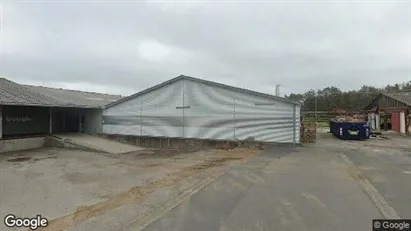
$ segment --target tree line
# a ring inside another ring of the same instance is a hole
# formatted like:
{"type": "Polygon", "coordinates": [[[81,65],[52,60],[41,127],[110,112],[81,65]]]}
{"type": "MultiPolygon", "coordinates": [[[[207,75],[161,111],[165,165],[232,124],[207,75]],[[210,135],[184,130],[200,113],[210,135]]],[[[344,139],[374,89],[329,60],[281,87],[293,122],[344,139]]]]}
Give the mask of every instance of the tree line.
{"type": "Polygon", "coordinates": [[[294,94],[286,95],[285,98],[296,101],[300,102],[302,105],[302,111],[331,111],[337,109],[343,109],[353,111],[359,111],[364,109],[368,105],[377,97],[379,93],[384,92],[390,93],[392,92],[411,91],[411,81],[404,83],[400,84],[388,85],[382,88],[377,88],[372,86],[366,85],[362,86],[359,90],[342,91],[337,87],[333,86],[329,87],[316,91],[310,90],[302,94],[294,94]],[[314,107],[317,102],[317,108],[314,107]]]}

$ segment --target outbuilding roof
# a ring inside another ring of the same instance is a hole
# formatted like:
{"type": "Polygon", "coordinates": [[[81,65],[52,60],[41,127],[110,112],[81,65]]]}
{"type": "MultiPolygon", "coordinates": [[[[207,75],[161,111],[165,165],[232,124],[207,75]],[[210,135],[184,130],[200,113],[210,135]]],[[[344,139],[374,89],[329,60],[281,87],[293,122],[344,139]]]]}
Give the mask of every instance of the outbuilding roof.
{"type": "Polygon", "coordinates": [[[370,103],[363,109],[368,110],[376,106],[377,106],[380,97],[385,96],[393,99],[405,104],[410,107],[411,107],[411,92],[395,92],[391,93],[381,92],[373,99],[374,100],[370,103]]]}
{"type": "Polygon", "coordinates": [[[411,92],[396,92],[394,93],[382,93],[386,96],[392,98],[409,106],[411,106],[411,92]]]}
{"type": "Polygon", "coordinates": [[[183,75],[181,75],[161,83],[152,87],[146,89],[130,96],[122,98],[115,102],[109,104],[104,107],[107,108],[128,100],[142,95],[148,92],[155,90],[164,86],[183,79],[201,83],[213,86],[215,86],[235,91],[247,93],[253,95],[255,95],[268,98],[273,99],[284,102],[297,105],[300,105],[300,103],[295,101],[289,100],[282,97],[280,97],[264,93],[254,91],[242,88],[227,85],[215,82],[197,78],[189,76],[183,75]]]}
{"type": "Polygon", "coordinates": [[[71,107],[94,108],[98,108],[121,99],[121,96],[89,92],[52,88],[39,86],[25,85],[19,84],[4,78],[0,78],[0,104],[5,105],[39,106],[62,107],[71,107]]]}

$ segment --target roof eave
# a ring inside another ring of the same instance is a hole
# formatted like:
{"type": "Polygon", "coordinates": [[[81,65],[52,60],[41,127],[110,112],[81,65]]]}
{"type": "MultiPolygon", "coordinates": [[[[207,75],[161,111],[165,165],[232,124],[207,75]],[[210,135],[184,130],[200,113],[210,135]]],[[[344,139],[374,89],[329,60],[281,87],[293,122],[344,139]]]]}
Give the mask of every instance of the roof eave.
{"type": "Polygon", "coordinates": [[[77,108],[94,109],[102,109],[102,106],[98,106],[80,105],[64,105],[46,104],[35,104],[19,103],[1,102],[0,101],[0,105],[7,106],[21,106],[40,107],[51,107],[56,108],[54,107],[69,108],[77,108]]]}

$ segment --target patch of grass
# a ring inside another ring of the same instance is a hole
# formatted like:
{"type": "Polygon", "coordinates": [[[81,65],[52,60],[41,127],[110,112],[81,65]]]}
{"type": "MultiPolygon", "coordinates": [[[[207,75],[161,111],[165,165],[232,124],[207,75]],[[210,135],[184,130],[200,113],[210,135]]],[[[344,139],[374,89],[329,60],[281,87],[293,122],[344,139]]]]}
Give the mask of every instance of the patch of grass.
{"type": "Polygon", "coordinates": [[[329,123],[327,122],[318,122],[317,125],[317,127],[329,127],[329,123]]]}
{"type": "MultiPolygon", "coordinates": [[[[321,120],[317,120],[317,126],[318,128],[322,128],[329,127],[329,121],[327,120],[328,121],[321,120]]],[[[314,120],[303,120],[303,122],[315,122],[315,118],[314,120]]]]}

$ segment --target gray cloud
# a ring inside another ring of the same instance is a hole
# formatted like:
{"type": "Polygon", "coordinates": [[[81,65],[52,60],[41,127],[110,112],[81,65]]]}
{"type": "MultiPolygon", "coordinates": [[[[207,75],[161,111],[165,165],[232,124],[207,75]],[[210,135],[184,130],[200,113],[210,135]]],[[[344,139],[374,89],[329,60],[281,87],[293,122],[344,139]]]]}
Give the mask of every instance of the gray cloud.
{"type": "Polygon", "coordinates": [[[128,94],[133,93],[181,74],[189,75],[264,92],[274,92],[274,84],[284,84],[283,93],[298,92],[333,85],[345,89],[357,88],[364,84],[380,86],[390,83],[410,81],[411,6],[409,2],[317,3],[309,2],[303,3],[201,2],[167,3],[162,2],[110,3],[83,3],[67,2],[3,2],[3,75],[19,82],[128,94]]]}

